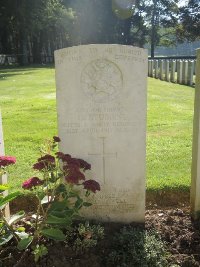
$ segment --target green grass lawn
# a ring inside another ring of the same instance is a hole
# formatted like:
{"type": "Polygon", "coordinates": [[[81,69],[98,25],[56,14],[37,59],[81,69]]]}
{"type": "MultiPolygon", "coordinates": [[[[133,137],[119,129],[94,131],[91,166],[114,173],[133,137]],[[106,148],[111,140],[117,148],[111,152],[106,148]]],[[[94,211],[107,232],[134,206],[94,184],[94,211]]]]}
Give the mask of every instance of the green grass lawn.
{"type": "MultiPolygon", "coordinates": [[[[32,165],[38,157],[40,144],[44,141],[45,138],[50,138],[57,133],[56,103],[55,94],[55,71],[53,67],[27,67],[25,68],[13,68],[0,70],[0,105],[3,117],[3,126],[5,147],[7,155],[13,155],[17,157],[17,164],[10,168],[9,181],[11,188],[20,188],[22,181],[33,175],[32,165]]],[[[170,189],[189,189],[190,183],[191,149],[192,145],[193,96],[194,98],[194,88],[173,84],[149,78],[148,83],[148,118],[147,141],[147,186],[148,190],[170,189]]]]}

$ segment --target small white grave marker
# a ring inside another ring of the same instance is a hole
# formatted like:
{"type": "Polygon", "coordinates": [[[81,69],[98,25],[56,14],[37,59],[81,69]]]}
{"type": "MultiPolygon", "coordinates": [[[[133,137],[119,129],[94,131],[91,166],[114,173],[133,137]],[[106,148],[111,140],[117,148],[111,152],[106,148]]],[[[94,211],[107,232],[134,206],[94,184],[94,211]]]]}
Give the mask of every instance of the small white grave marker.
{"type": "Polygon", "coordinates": [[[195,93],[194,114],[193,135],[193,144],[192,163],[192,172],[191,193],[191,210],[194,217],[197,217],[197,212],[200,212],[200,49],[198,49],[197,52],[196,74],[196,88],[195,93]]]}
{"type": "MultiPolygon", "coordinates": [[[[0,113],[0,156],[4,156],[5,154],[4,148],[3,133],[2,120],[1,111],[0,113]]],[[[5,173],[4,175],[0,175],[0,184],[7,184],[7,176],[5,173]]],[[[8,219],[10,216],[9,205],[7,205],[5,209],[5,215],[8,219]]],[[[3,194],[5,195],[8,193],[6,192],[3,194]]]]}

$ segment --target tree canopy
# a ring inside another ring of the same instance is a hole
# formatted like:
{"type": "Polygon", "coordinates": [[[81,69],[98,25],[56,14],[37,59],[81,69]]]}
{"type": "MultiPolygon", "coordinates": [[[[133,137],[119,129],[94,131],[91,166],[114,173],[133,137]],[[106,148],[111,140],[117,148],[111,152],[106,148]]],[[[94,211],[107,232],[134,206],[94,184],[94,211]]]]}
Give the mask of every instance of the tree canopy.
{"type": "Polygon", "coordinates": [[[199,0],[189,0],[188,4],[181,8],[178,7],[178,0],[75,0],[1,0],[0,15],[0,54],[14,54],[18,55],[22,63],[30,62],[41,63],[43,57],[52,56],[54,50],[57,49],[74,45],[93,43],[116,43],[143,47],[148,41],[151,45],[152,56],[157,45],[170,45],[175,40],[175,32],[182,39],[194,40],[200,36],[200,23],[199,0]]]}
{"type": "Polygon", "coordinates": [[[178,38],[180,41],[184,41],[186,39],[190,41],[200,40],[200,1],[198,0],[189,0],[188,4],[187,4],[181,8],[180,9],[180,23],[177,29],[178,38]]]}

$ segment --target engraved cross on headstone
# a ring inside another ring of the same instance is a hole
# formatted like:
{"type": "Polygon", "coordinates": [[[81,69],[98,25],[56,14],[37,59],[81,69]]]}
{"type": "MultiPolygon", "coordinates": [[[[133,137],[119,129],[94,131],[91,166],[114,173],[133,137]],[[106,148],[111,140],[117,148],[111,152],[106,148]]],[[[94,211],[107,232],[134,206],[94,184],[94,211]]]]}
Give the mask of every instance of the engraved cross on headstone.
{"type": "Polygon", "coordinates": [[[110,157],[113,156],[117,158],[117,152],[113,153],[106,153],[105,150],[105,141],[106,137],[100,137],[100,138],[102,141],[102,153],[88,153],[88,155],[93,156],[101,156],[102,158],[103,174],[103,179],[105,185],[106,182],[106,157],[110,157]]]}

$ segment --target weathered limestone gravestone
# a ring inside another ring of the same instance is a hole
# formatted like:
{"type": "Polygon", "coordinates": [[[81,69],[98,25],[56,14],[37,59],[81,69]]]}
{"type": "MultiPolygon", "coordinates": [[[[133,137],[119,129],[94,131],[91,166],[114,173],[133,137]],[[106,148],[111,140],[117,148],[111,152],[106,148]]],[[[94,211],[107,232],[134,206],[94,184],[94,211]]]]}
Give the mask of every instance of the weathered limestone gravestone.
{"type": "Polygon", "coordinates": [[[171,66],[170,79],[171,82],[175,82],[175,77],[176,65],[176,61],[171,61],[171,66]]]}
{"type": "Polygon", "coordinates": [[[91,163],[92,169],[88,174],[89,178],[97,179],[101,186],[101,191],[94,195],[91,199],[93,205],[83,211],[83,215],[90,219],[95,219],[103,221],[128,222],[143,222],[145,209],[145,152],[146,148],[145,144],[146,134],[146,92],[147,66],[147,54],[146,50],[130,46],[114,45],[86,45],[62,49],[55,52],[57,96],[58,124],[58,131],[62,141],[60,149],[64,152],[82,158],[91,163]]]}
{"type": "Polygon", "coordinates": [[[4,155],[5,151],[4,153],[4,149],[3,134],[2,119],[1,113],[0,111],[0,155],[4,155]]]}
{"type": "Polygon", "coordinates": [[[155,78],[158,79],[159,73],[159,61],[157,60],[155,60],[155,78]]]}
{"type": "Polygon", "coordinates": [[[169,60],[166,60],[165,63],[165,81],[169,82],[169,60]]]}
{"type": "Polygon", "coordinates": [[[180,61],[177,61],[177,83],[182,84],[182,80],[183,68],[183,63],[180,59],[180,61]]]}
{"type": "Polygon", "coordinates": [[[160,60],[160,80],[164,80],[164,61],[162,60],[160,60]]]}
{"type": "MultiPolygon", "coordinates": [[[[5,154],[4,148],[3,133],[2,120],[1,111],[0,113],[0,156],[6,155],[5,154]]],[[[3,174],[5,175],[0,175],[0,184],[7,184],[7,175],[3,174]]],[[[9,208],[8,204],[5,209],[5,216],[8,217],[10,216],[9,208]]],[[[7,192],[4,193],[7,194],[7,192]]]]}
{"type": "Polygon", "coordinates": [[[191,193],[191,210],[195,218],[196,216],[196,212],[200,211],[200,49],[197,50],[196,81],[195,99],[194,108],[194,115],[193,136],[193,144],[192,165],[192,174],[191,193]]]}
{"type": "Polygon", "coordinates": [[[187,80],[187,84],[191,86],[193,85],[193,80],[194,66],[194,61],[189,61],[188,64],[188,71],[187,80]]]}

